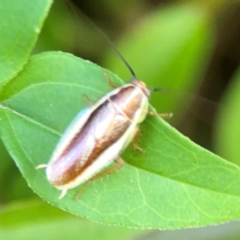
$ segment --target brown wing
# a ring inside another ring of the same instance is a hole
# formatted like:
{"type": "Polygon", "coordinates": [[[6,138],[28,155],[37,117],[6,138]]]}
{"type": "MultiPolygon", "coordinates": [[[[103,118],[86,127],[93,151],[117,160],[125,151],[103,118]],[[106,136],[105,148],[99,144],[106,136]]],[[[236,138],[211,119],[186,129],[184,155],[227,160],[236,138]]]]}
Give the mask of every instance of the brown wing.
{"type": "Polygon", "coordinates": [[[55,162],[53,167],[55,170],[54,179],[52,179],[52,183],[56,186],[63,185],[72,181],[77,177],[97,159],[101,153],[111,146],[114,142],[118,140],[128,127],[130,123],[122,114],[113,107],[111,103],[106,100],[106,102],[97,108],[91,115],[83,128],[75,136],[70,142],[68,146],[65,150],[63,155],[55,162]]]}

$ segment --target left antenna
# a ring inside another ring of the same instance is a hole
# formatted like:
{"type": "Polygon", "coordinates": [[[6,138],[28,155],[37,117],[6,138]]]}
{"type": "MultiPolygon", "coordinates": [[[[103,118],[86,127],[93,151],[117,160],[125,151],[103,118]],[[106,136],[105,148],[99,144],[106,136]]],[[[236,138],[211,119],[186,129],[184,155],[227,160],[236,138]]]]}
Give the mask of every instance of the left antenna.
{"type": "Polygon", "coordinates": [[[80,15],[85,19],[88,24],[96,30],[103,40],[105,40],[112,49],[117,56],[121,59],[128,69],[134,79],[137,79],[136,75],[133,69],[128,62],[120,52],[110,39],[95,23],[84,13],[78,8],[76,6],[75,8],[73,4],[70,0],[66,1],[66,2],[68,6],[78,19],[80,15]]]}

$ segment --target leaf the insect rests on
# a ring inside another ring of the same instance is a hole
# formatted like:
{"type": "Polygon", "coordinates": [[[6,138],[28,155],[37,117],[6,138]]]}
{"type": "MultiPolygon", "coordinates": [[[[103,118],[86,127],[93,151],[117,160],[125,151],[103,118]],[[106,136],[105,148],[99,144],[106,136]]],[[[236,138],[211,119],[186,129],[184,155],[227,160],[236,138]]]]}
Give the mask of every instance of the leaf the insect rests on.
{"type": "Polygon", "coordinates": [[[146,151],[145,155],[128,147],[122,156],[126,163],[121,170],[91,183],[88,186],[77,200],[72,199],[78,188],[70,190],[62,200],[58,200],[59,192],[47,181],[44,170],[36,170],[35,167],[40,164],[47,163],[57,142],[64,130],[79,111],[86,106],[82,95],[86,94],[92,103],[110,90],[104,71],[115,85],[121,85],[122,81],[114,74],[94,64],[65,53],[57,52],[50,52],[33,56],[24,70],[14,79],[2,88],[0,94],[0,131],[2,140],[4,144],[32,189],[45,200],[53,205],[79,216],[86,217],[98,222],[138,228],[149,228],[172,229],[202,226],[221,223],[239,218],[240,214],[240,168],[201,148],[179,133],[163,120],[157,117],[149,116],[141,126],[141,137],[138,144],[146,151]]]}

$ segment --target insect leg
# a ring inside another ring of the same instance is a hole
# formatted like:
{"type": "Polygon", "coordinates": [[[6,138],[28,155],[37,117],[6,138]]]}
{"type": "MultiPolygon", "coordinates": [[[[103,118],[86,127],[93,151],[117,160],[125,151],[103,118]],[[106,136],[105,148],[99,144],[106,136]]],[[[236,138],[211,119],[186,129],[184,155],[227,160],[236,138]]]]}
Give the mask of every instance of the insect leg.
{"type": "Polygon", "coordinates": [[[139,129],[138,128],[136,135],[134,137],[131,146],[132,144],[133,149],[138,150],[142,153],[146,153],[145,152],[141,147],[139,147],[137,143],[139,139],[140,135],[141,134],[139,129]]]}
{"type": "Polygon", "coordinates": [[[118,157],[118,158],[114,160],[117,165],[116,165],[105,170],[94,176],[91,180],[95,180],[99,178],[103,177],[112,173],[118,170],[123,166],[124,162],[122,158],[120,157],[118,157]]]}
{"type": "Polygon", "coordinates": [[[63,198],[66,194],[67,193],[67,189],[63,189],[59,197],[58,198],[59,200],[63,198]]]}
{"type": "Polygon", "coordinates": [[[92,105],[92,102],[89,100],[87,95],[85,94],[82,95],[82,96],[87,106],[88,104],[88,106],[92,105]]]}
{"type": "Polygon", "coordinates": [[[37,169],[47,168],[48,165],[46,164],[41,164],[35,167],[35,169],[36,169],[39,170],[37,169]]]}
{"type": "Polygon", "coordinates": [[[159,113],[161,114],[152,111],[148,111],[148,114],[154,116],[158,116],[164,118],[171,118],[173,115],[173,113],[159,113]]]}
{"type": "Polygon", "coordinates": [[[108,73],[103,72],[104,75],[109,86],[113,89],[115,89],[117,86],[112,83],[108,75],[106,74],[108,73]]]}
{"type": "Polygon", "coordinates": [[[83,184],[82,185],[81,189],[80,190],[74,197],[74,199],[78,199],[83,192],[83,191],[90,182],[103,177],[112,173],[118,170],[123,166],[124,162],[122,158],[120,157],[118,157],[118,158],[114,160],[114,161],[118,164],[105,170],[101,172],[94,176],[83,184]]]}

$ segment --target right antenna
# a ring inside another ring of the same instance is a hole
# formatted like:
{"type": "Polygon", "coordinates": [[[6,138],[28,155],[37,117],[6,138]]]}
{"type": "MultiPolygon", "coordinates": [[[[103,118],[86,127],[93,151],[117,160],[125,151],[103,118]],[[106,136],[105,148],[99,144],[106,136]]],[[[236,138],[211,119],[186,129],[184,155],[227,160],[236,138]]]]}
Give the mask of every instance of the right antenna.
{"type": "Polygon", "coordinates": [[[90,26],[91,25],[99,34],[111,47],[114,52],[124,63],[130,72],[134,79],[137,79],[136,75],[129,63],[127,61],[117,48],[110,39],[95,23],[84,13],[78,8],[74,7],[72,2],[68,1],[67,0],[67,4],[71,10],[75,15],[78,19],[80,14],[82,16],[90,26]],[[75,12],[77,11],[78,13],[75,12]]]}

